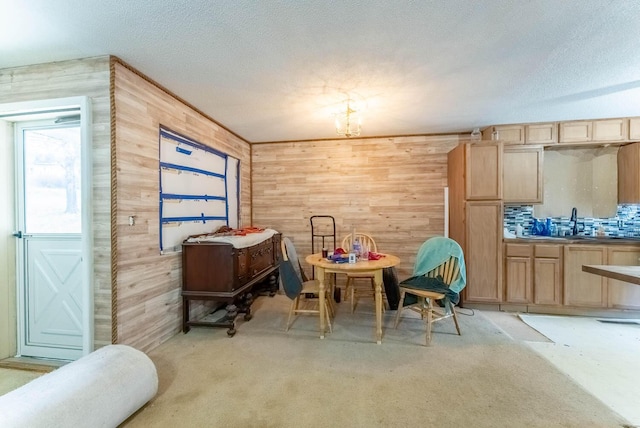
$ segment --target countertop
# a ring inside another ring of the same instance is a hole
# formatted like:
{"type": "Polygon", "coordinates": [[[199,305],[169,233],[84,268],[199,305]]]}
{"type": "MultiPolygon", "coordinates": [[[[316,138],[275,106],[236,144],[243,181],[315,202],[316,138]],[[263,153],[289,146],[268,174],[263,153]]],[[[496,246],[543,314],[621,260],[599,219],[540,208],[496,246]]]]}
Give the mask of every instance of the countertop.
{"type": "Polygon", "coordinates": [[[550,243],[563,245],[570,244],[618,245],[636,245],[640,246],[640,238],[634,237],[619,237],[605,236],[601,237],[595,236],[585,236],[579,235],[573,236],[559,237],[531,235],[527,236],[512,238],[503,238],[504,243],[550,243]]]}
{"type": "Polygon", "coordinates": [[[583,271],[615,279],[622,281],[640,285],[640,266],[625,266],[603,265],[583,265],[582,269],[583,271]]]}

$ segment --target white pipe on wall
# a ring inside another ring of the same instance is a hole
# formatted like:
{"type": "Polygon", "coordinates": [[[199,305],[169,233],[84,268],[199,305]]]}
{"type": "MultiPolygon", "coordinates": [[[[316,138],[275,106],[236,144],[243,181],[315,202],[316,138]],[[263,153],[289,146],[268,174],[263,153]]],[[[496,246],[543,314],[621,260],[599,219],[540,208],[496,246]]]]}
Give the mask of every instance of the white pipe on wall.
{"type": "Polygon", "coordinates": [[[448,187],[445,187],[444,190],[444,235],[445,237],[449,237],[449,191],[448,187]]]}

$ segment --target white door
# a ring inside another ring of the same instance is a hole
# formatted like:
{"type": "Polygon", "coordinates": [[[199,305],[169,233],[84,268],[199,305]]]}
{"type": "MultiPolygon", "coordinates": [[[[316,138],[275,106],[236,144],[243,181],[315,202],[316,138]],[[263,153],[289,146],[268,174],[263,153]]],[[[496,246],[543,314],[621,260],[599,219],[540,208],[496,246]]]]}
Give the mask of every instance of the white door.
{"type": "Polygon", "coordinates": [[[53,120],[34,122],[23,122],[16,126],[18,199],[17,204],[18,233],[18,299],[19,322],[18,355],[33,357],[74,360],[83,355],[83,280],[81,186],[81,137],[79,121],[56,124],[53,120]]]}

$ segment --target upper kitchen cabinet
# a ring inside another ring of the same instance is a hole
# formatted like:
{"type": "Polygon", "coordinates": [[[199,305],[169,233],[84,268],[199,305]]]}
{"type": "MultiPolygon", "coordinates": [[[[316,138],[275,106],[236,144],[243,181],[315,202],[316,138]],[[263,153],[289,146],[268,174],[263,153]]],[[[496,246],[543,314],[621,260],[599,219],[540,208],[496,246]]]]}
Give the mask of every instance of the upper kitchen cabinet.
{"type": "Polygon", "coordinates": [[[593,141],[627,141],[628,127],[629,120],[623,118],[621,119],[597,120],[593,121],[593,141]]]}
{"type": "Polygon", "coordinates": [[[525,143],[525,125],[501,125],[499,126],[491,126],[483,130],[482,134],[483,140],[500,140],[506,145],[521,145],[525,143]]]}
{"type": "Polygon", "coordinates": [[[629,118],[618,118],[616,119],[608,119],[588,121],[582,121],[560,122],[560,143],[564,144],[591,143],[596,144],[600,143],[628,141],[628,136],[629,118]]]}
{"type": "Polygon", "coordinates": [[[620,147],[617,154],[618,168],[618,204],[636,204],[640,203],[640,143],[632,143],[620,147]]]}
{"type": "Polygon", "coordinates": [[[465,157],[465,189],[466,195],[465,199],[470,200],[498,200],[502,199],[502,180],[503,158],[503,145],[499,142],[490,142],[492,143],[470,144],[463,145],[465,157]]]}
{"type": "Polygon", "coordinates": [[[542,123],[530,124],[525,126],[525,144],[532,145],[553,145],[558,143],[558,123],[554,122],[552,123],[542,123]]]}
{"type": "Polygon", "coordinates": [[[560,143],[583,143],[592,141],[592,137],[593,125],[592,121],[575,121],[571,122],[561,122],[559,126],[559,135],[560,143]]]}
{"type": "Polygon", "coordinates": [[[524,146],[518,146],[516,147],[505,147],[503,157],[503,201],[506,203],[542,203],[543,199],[543,156],[544,152],[542,147],[524,146]]]}
{"type": "MultiPolygon", "coordinates": [[[[465,249],[466,245],[466,201],[482,200],[502,202],[502,163],[503,147],[502,142],[489,142],[460,144],[448,153],[449,219],[450,237],[455,240],[465,249]]],[[[498,237],[502,239],[502,228],[498,237]]]]}
{"type": "Polygon", "coordinates": [[[640,117],[635,117],[637,118],[630,118],[629,121],[629,140],[632,141],[640,141],[640,117]]]}

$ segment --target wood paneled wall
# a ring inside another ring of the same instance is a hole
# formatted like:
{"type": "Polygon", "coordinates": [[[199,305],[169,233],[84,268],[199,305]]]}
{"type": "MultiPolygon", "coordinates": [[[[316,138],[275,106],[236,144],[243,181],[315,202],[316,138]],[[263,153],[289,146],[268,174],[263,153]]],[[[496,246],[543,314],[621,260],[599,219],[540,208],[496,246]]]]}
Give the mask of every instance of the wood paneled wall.
{"type": "Polygon", "coordinates": [[[94,277],[94,343],[96,347],[111,343],[111,274],[110,196],[110,163],[109,158],[110,142],[109,57],[101,57],[87,59],[67,61],[20,67],[0,70],[0,103],[30,101],[79,96],[86,96],[91,99],[92,111],[92,134],[93,182],[92,207],[93,211],[94,277]]]}
{"type": "Polygon", "coordinates": [[[116,157],[116,210],[117,248],[115,257],[117,261],[117,341],[145,351],[155,347],[180,331],[182,322],[181,277],[181,253],[159,254],[159,127],[162,125],[202,143],[240,159],[241,187],[240,207],[241,225],[251,224],[250,147],[248,143],[221,127],[160,88],[126,64],[115,62],[114,90],[116,157]],[[129,226],[128,216],[135,216],[135,226],[129,226]]]}
{"type": "Polygon", "coordinates": [[[335,219],[339,246],[342,239],[354,226],[357,231],[370,233],[375,238],[379,252],[387,252],[399,256],[402,262],[397,269],[401,280],[411,275],[417,249],[428,237],[444,234],[444,189],[447,185],[447,153],[459,143],[459,137],[455,136],[420,136],[370,139],[355,139],[257,144],[252,145],[252,195],[253,225],[274,228],[293,240],[301,257],[311,252],[311,238],[310,217],[314,215],[332,215],[335,219]]]}

